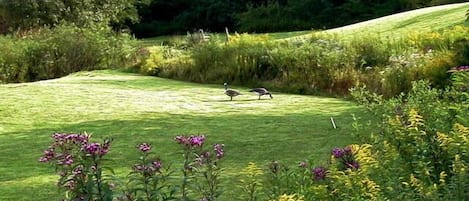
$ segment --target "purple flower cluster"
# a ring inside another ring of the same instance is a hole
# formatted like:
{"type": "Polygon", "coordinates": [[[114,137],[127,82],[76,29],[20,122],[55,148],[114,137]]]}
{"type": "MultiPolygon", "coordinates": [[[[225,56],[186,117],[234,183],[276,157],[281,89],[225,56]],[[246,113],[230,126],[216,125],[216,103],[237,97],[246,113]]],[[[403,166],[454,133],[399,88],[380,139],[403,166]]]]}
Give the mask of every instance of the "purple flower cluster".
{"type": "Polygon", "coordinates": [[[145,153],[151,150],[151,148],[152,148],[150,144],[145,143],[141,143],[143,144],[138,145],[139,150],[145,153]]]}
{"type": "Polygon", "coordinates": [[[332,155],[336,158],[342,158],[344,155],[345,154],[344,149],[340,148],[334,148],[332,151],[332,155]]]}
{"type": "Polygon", "coordinates": [[[204,135],[194,136],[186,136],[178,135],[180,136],[176,136],[175,139],[178,144],[181,144],[191,148],[202,147],[205,141],[205,137],[204,135]]]}
{"type": "Polygon", "coordinates": [[[313,177],[314,180],[324,180],[326,177],[327,173],[327,169],[323,167],[316,167],[311,170],[313,177]]]}
{"type": "Polygon", "coordinates": [[[469,66],[457,66],[459,67],[455,67],[447,71],[450,72],[458,72],[465,71],[469,71],[469,66]]]}
{"type": "MultiPolygon", "coordinates": [[[[203,151],[202,153],[198,154],[196,158],[194,160],[195,164],[201,166],[204,164],[211,163],[212,159],[209,157],[214,156],[208,151],[203,151]]],[[[220,159],[224,157],[224,151],[223,149],[224,145],[222,144],[215,144],[213,146],[216,159],[220,159]]]]}
{"type": "Polygon", "coordinates": [[[83,167],[84,166],[80,165],[76,167],[75,168],[72,172],[73,175],[77,176],[82,174],[83,172],[83,167]]]}
{"type": "Polygon", "coordinates": [[[155,160],[148,164],[136,164],[133,168],[134,171],[143,175],[144,176],[151,176],[161,172],[162,164],[163,163],[159,160],[155,160]]]}
{"type": "Polygon", "coordinates": [[[88,134],[68,134],[54,133],[52,136],[52,137],[55,141],[54,145],[55,144],[59,145],[62,144],[70,144],[68,143],[74,144],[81,145],[88,142],[88,141],[90,137],[88,134]]]}
{"type": "Polygon", "coordinates": [[[105,141],[102,145],[99,143],[87,143],[82,146],[82,150],[86,153],[92,156],[102,156],[108,153],[109,151],[110,145],[110,141],[105,141]]]}
{"type": "Polygon", "coordinates": [[[344,148],[335,148],[331,151],[331,155],[335,158],[340,160],[339,169],[343,170],[346,169],[358,169],[360,166],[358,162],[354,159],[353,152],[350,146],[348,146],[344,148]]]}
{"type": "Polygon", "coordinates": [[[65,165],[69,166],[73,164],[73,156],[69,154],[65,154],[67,155],[62,155],[59,157],[57,158],[59,158],[57,162],[58,165],[65,165]]]}
{"type": "Polygon", "coordinates": [[[55,155],[55,151],[54,147],[50,147],[43,152],[43,155],[44,156],[40,157],[39,162],[43,162],[44,163],[48,162],[54,158],[56,154],[55,155]]]}
{"type": "Polygon", "coordinates": [[[39,158],[39,162],[46,163],[46,162],[55,161],[57,165],[62,165],[68,166],[72,165],[74,161],[73,150],[78,150],[88,155],[95,156],[103,156],[109,152],[110,144],[111,140],[106,140],[102,145],[98,143],[89,143],[90,136],[86,134],[67,134],[55,133],[51,136],[54,141],[50,147],[43,152],[43,155],[39,158]]]}
{"type": "Polygon", "coordinates": [[[217,158],[217,159],[221,159],[224,155],[224,149],[223,151],[224,144],[216,144],[212,147],[214,147],[214,151],[217,158]]]}

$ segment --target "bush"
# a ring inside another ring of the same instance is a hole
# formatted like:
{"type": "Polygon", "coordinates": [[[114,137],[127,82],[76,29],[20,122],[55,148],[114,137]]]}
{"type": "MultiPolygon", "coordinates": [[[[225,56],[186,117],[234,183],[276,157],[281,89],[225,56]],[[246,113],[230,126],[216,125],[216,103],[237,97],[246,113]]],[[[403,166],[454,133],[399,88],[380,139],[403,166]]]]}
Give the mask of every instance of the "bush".
{"type": "Polygon", "coordinates": [[[469,158],[465,156],[469,142],[464,136],[468,134],[467,123],[463,120],[468,118],[468,99],[461,97],[465,92],[461,90],[461,85],[468,86],[459,82],[454,82],[455,86],[445,90],[432,89],[427,81],[414,82],[408,94],[404,94],[389,100],[385,100],[380,96],[359,90],[353,91],[353,95],[360,103],[364,104],[377,119],[375,127],[379,129],[377,133],[370,136],[369,141],[374,142],[375,151],[381,154],[379,158],[379,165],[374,171],[374,180],[378,185],[389,188],[381,188],[383,195],[389,198],[393,195],[395,199],[404,200],[416,199],[421,200],[434,199],[443,200],[447,199],[454,200],[464,200],[469,196],[467,179],[469,175],[465,170],[469,164],[469,158]]]}
{"type": "Polygon", "coordinates": [[[99,26],[85,29],[66,25],[62,25],[52,29],[42,29],[31,35],[25,37],[13,36],[2,36],[0,39],[5,45],[1,46],[0,59],[0,77],[3,82],[19,82],[40,80],[60,77],[75,72],[83,70],[90,70],[122,67],[129,64],[132,60],[134,52],[134,44],[129,36],[116,34],[112,32],[109,28],[99,26]]]}

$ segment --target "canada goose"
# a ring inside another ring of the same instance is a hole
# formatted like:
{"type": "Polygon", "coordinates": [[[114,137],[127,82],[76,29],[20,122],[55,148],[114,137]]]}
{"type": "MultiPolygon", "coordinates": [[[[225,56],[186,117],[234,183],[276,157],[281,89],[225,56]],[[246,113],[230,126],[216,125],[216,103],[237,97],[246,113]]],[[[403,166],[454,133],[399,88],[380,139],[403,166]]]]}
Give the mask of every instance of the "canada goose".
{"type": "Polygon", "coordinates": [[[255,88],[253,89],[252,89],[248,92],[252,92],[258,95],[259,97],[258,101],[259,99],[260,101],[260,97],[264,95],[269,95],[272,100],[273,98],[271,94],[267,89],[263,88],[255,88]]]}
{"type": "Polygon", "coordinates": [[[233,100],[231,99],[235,96],[241,95],[242,94],[238,92],[238,91],[230,89],[228,89],[228,84],[226,83],[224,83],[225,90],[224,94],[227,94],[225,95],[230,96],[230,100],[233,100]]]}

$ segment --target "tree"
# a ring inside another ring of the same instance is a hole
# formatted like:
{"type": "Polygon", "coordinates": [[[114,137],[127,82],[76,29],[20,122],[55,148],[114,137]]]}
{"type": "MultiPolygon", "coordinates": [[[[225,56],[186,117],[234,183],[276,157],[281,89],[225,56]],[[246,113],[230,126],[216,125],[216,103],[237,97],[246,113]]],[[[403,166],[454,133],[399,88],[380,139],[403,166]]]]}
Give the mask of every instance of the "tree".
{"type": "Polygon", "coordinates": [[[95,23],[123,23],[126,19],[134,22],[138,21],[137,5],[146,3],[149,0],[7,0],[0,0],[0,10],[7,12],[3,15],[10,23],[10,28],[17,29],[27,29],[35,27],[48,26],[53,26],[65,22],[75,24],[76,26],[83,27],[95,23]]]}

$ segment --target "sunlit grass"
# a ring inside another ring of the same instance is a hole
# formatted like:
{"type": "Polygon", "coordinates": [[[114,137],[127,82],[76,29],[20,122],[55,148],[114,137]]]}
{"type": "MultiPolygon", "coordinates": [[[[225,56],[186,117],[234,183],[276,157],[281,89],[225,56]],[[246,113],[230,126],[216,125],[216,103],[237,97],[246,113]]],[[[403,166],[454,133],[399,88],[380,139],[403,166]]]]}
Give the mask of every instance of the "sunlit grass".
{"type": "Polygon", "coordinates": [[[245,94],[229,102],[229,97],[223,94],[223,85],[203,85],[169,80],[113,71],[95,71],[93,72],[82,72],[59,79],[29,83],[0,85],[0,151],[0,200],[58,200],[58,193],[55,189],[55,178],[52,167],[37,162],[43,150],[50,144],[50,135],[55,132],[90,132],[97,141],[106,137],[114,138],[108,165],[116,169],[120,176],[124,176],[136,159],[135,145],[142,142],[150,142],[164,161],[177,167],[182,161],[177,145],[173,140],[174,136],[180,134],[206,134],[209,144],[220,142],[225,144],[226,154],[224,165],[226,172],[225,182],[229,185],[235,185],[237,172],[252,161],[262,166],[271,160],[280,160],[293,165],[305,158],[318,159],[318,164],[323,163],[331,148],[348,144],[355,141],[351,135],[352,114],[361,114],[361,110],[352,103],[344,100],[330,98],[273,93],[274,99],[257,100],[257,96],[249,93],[247,88],[231,86],[245,94]],[[333,129],[329,117],[334,118],[339,128],[333,129]]]}
{"type": "Polygon", "coordinates": [[[359,23],[334,29],[326,30],[326,32],[342,34],[345,36],[356,37],[368,33],[378,34],[384,37],[397,37],[405,33],[419,31],[417,32],[434,31],[438,31],[458,25],[469,25],[465,20],[465,13],[469,8],[469,3],[461,3],[457,4],[454,4],[424,8],[387,16],[359,23]]]}

